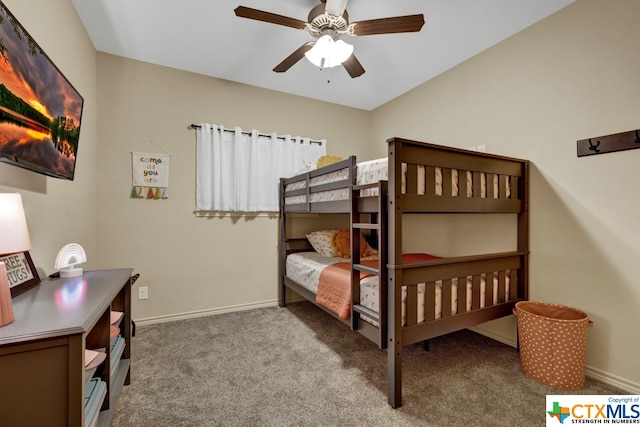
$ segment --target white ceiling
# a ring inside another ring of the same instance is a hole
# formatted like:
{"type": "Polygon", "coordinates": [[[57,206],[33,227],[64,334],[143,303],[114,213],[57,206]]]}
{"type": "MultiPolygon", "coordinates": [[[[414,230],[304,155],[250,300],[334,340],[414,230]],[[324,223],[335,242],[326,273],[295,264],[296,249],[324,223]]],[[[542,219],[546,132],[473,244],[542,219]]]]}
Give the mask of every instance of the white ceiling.
{"type": "Polygon", "coordinates": [[[371,19],[423,13],[426,23],[420,32],[356,37],[345,36],[344,40],[354,45],[354,53],[366,71],[362,76],[352,79],[342,67],[320,70],[303,58],[285,73],[276,73],[271,70],[301,45],[314,39],[305,31],[235,16],[234,9],[240,5],[306,21],[310,11],[320,0],[173,0],[71,0],[98,51],[169,67],[366,110],[371,110],[408,91],[568,5],[576,0],[350,0],[347,5],[350,21],[354,22],[371,19]]]}

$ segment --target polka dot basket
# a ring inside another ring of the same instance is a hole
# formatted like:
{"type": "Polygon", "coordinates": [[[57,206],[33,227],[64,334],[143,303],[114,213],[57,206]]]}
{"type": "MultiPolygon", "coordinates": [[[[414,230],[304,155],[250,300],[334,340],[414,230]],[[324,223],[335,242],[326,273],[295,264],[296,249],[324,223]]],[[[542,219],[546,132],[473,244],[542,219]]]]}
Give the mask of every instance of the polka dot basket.
{"type": "Polygon", "coordinates": [[[587,329],[594,323],[589,320],[588,314],[578,309],[556,304],[525,301],[517,303],[513,311],[517,318],[518,334],[520,349],[521,366],[525,375],[542,383],[561,390],[578,390],[583,388],[585,384],[586,352],[587,346],[587,329]]]}

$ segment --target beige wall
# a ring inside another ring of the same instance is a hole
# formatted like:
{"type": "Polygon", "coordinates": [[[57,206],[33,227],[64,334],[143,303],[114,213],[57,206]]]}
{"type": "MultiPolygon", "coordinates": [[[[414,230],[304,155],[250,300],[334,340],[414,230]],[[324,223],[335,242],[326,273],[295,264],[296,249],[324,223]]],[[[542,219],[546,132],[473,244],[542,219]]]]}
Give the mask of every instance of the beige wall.
{"type": "MultiPolygon", "coordinates": [[[[576,159],[575,140],[638,128],[640,52],[636,42],[640,37],[635,17],[640,16],[640,4],[635,0],[583,0],[373,112],[351,109],[111,56],[95,53],[69,1],[8,0],[4,2],[86,99],[75,182],[56,180],[0,163],[0,191],[18,191],[23,195],[33,246],[34,261],[43,274],[51,274],[56,253],[63,244],[76,241],[84,246],[90,259],[85,268],[133,267],[142,275],[138,285],[149,286],[149,301],[134,301],[135,319],[161,318],[271,304],[276,298],[276,219],[247,217],[206,219],[194,217],[194,132],[186,126],[200,121],[329,139],[329,154],[344,156],[356,154],[366,159],[385,155],[387,137],[400,136],[460,147],[486,143],[487,151],[533,160],[531,194],[531,299],[573,305],[588,311],[595,323],[589,334],[589,373],[640,393],[640,372],[634,364],[640,350],[637,335],[640,295],[637,235],[640,204],[624,193],[633,190],[640,177],[637,162],[640,150],[576,159]],[[131,167],[130,151],[155,150],[157,145],[171,154],[171,198],[162,201],[130,200],[131,167]]],[[[515,337],[512,318],[484,326],[483,331],[507,342],[515,337]]]]}
{"type": "Polygon", "coordinates": [[[193,215],[195,192],[195,131],[187,128],[190,123],[206,122],[270,132],[324,138],[328,140],[328,154],[344,156],[363,153],[369,140],[370,113],[266,90],[99,53],[98,58],[98,91],[100,120],[99,124],[98,177],[99,211],[98,215],[99,257],[102,267],[133,266],[141,275],[138,286],[149,286],[149,300],[134,301],[134,316],[139,319],[183,316],[197,313],[273,304],[277,295],[277,219],[264,217],[197,218],[193,215]],[[148,200],[130,199],[131,179],[131,151],[163,152],[171,154],[170,198],[166,200],[148,200]]]}
{"type": "MultiPolygon", "coordinates": [[[[579,307],[588,312],[595,323],[589,334],[588,364],[590,374],[616,378],[629,389],[640,390],[640,370],[637,365],[640,343],[637,338],[640,325],[639,242],[640,230],[638,193],[640,149],[583,158],[576,157],[576,140],[640,128],[640,52],[638,48],[640,3],[635,0],[602,1],[598,0],[580,0],[569,7],[373,112],[374,141],[395,135],[464,148],[486,143],[487,151],[531,160],[531,248],[530,299],[579,307]]],[[[483,327],[485,331],[507,341],[515,339],[514,320],[508,318],[483,327]]]]}
{"type": "Polygon", "coordinates": [[[68,243],[77,242],[85,248],[89,261],[84,268],[94,268],[98,265],[97,242],[96,145],[96,52],[70,1],[66,0],[2,0],[7,7],[84,98],[84,106],[75,180],[71,181],[50,178],[6,164],[0,164],[0,192],[21,192],[32,245],[31,254],[41,277],[53,273],[55,257],[62,246],[68,243]]]}

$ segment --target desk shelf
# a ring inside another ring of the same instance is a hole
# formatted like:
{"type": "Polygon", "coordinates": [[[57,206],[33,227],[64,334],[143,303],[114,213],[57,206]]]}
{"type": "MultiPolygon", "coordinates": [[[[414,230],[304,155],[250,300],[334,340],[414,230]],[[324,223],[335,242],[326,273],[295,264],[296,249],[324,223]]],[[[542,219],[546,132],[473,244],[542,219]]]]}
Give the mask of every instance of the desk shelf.
{"type": "Polygon", "coordinates": [[[109,426],[121,388],[130,382],[131,315],[131,268],[121,269],[86,271],[80,277],[46,279],[37,286],[12,299],[16,321],[0,329],[0,377],[4,386],[0,389],[0,411],[3,425],[87,426],[84,410],[85,394],[90,378],[99,378],[106,386],[96,424],[100,426],[109,426]],[[112,354],[110,346],[111,310],[123,312],[119,325],[121,336],[125,344],[119,355],[112,354]],[[85,372],[85,349],[102,350],[107,353],[106,360],[91,372],[85,372]]]}

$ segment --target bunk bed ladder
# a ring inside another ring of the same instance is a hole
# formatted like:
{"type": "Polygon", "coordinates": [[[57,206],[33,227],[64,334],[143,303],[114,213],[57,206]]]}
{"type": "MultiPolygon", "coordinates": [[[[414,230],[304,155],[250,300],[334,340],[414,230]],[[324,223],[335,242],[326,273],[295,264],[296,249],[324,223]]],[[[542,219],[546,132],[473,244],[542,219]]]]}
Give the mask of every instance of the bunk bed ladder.
{"type": "Polygon", "coordinates": [[[388,187],[386,181],[380,181],[374,184],[360,185],[352,187],[350,219],[352,272],[351,279],[352,299],[351,328],[356,331],[359,327],[361,317],[374,321],[378,324],[376,341],[381,349],[386,348],[386,309],[386,241],[387,237],[386,224],[387,220],[386,205],[388,187]],[[360,279],[362,274],[375,275],[379,277],[378,305],[380,312],[378,313],[360,304],[360,279]],[[378,260],[375,266],[361,263],[360,256],[361,251],[360,242],[360,233],[364,230],[370,230],[377,238],[378,260]],[[376,188],[378,192],[376,208],[374,212],[367,211],[368,221],[364,222],[365,218],[360,210],[359,204],[361,190],[376,188]]]}

